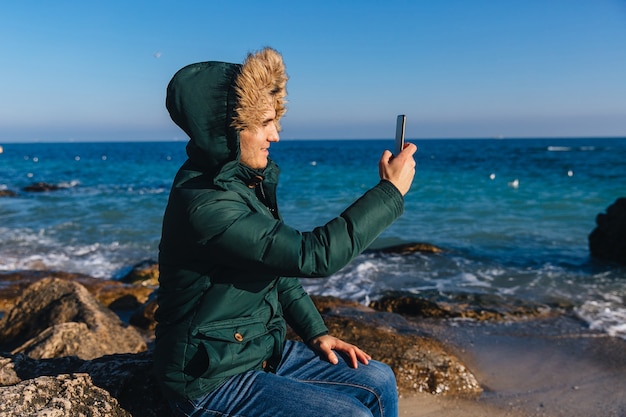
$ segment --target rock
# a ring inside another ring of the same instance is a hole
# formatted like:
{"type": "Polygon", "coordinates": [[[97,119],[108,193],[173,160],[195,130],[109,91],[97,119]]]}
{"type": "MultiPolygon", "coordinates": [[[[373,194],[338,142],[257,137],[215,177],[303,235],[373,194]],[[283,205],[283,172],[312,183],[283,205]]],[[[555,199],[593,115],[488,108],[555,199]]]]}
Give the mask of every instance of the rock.
{"type": "Polygon", "coordinates": [[[54,191],[59,189],[60,187],[56,185],[43,182],[37,182],[23,188],[24,191],[31,192],[41,192],[54,191]]]}
{"type": "MultiPolygon", "coordinates": [[[[152,363],[152,351],[146,351],[141,353],[110,355],[88,361],[70,357],[42,360],[35,360],[24,355],[0,354],[0,395],[3,399],[0,410],[15,408],[22,411],[26,402],[36,402],[49,403],[50,399],[47,390],[40,392],[32,390],[44,384],[57,385],[65,384],[71,388],[55,393],[55,398],[62,398],[67,408],[63,409],[64,414],[39,414],[43,415],[80,416],[171,416],[169,409],[151,373],[152,363]],[[72,389],[73,386],[84,386],[84,392],[72,389]],[[101,411],[85,408],[93,405],[101,411]],[[6,401],[8,392],[13,403],[6,401]],[[30,395],[31,401],[24,397],[30,395]],[[87,397],[84,393],[92,394],[87,397]],[[11,380],[9,384],[3,382],[11,380]]],[[[36,411],[7,413],[0,412],[0,416],[14,417],[28,415],[36,415],[36,411]]]]}
{"type": "Polygon", "coordinates": [[[597,214],[596,221],[597,226],[591,233],[588,238],[590,252],[593,257],[600,259],[617,263],[621,265],[626,265],[626,197],[622,197],[617,199],[614,203],[607,208],[606,213],[597,214]]]}
{"type": "Polygon", "coordinates": [[[411,395],[417,392],[424,392],[437,395],[452,395],[456,397],[476,397],[481,394],[483,390],[473,374],[461,362],[458,358],[446,350],[442,344],[433,339],[421,336],[402,334],[392,330],[366,325],[359,321],[343,317],[325,317],[326,324],[331,334],[350,343],[354,344],[370,354],[374,358],[389,365],[393,369],[397,382],[399,395],[411,395]]]}
{"type": "Polygon", "coordinates": [[[369,252],[392,253],[398,254],[405,255],[412,253],[418,252],[429,253],[440,253],[444,251],[444,250],[434,245],[428,243],[418,242],[413,242],[411,243],[406,243],[385,247],[378,249],[372,249],[365,252],[369,252]]]}
{"type": "Polygon", "coordinates": [[[358,309],[362,308],[366,311],[372,311],[366,308],[360,303],[355,301],[342,299],[332,296],[328,296],[310,295],[318,311],[323,315],[328,312],[334,309],[346,307],[354,309],[358,309]]]}
{"type": "Polygon", "coordinates": [[[10,386],[0,388],[0,394],[3,400],[0,404],[0,416],[5,417],[39,416],[46,417],[81,417],[85,416],[102,417],[131,417],[131,414],[119,406],[118,402],[105,390],[93,385],[89,376],[85,374],[75,375],[43,376],[10,386]]]}
{"type": "Polygon", "coordinates": [[[20,271],[16,272],[0,273],[0,311],[5,312],[14,306],[16,301],[25,288],[44,278],[56,278],[76,282],[86,287],[93,296],[104,306],[113,306],[116,311],[123,310],[134,310],[147,301],[154,288],[141,285],[127,284],[114,280],[101,279],[82,274],[57,271],[20,271]]]}
{"type": "Polygon", "coordinates": [[[430,318],[467,318],[480,321],[489,320],[511,320],[550,315],[552,310],[548,305],[510,298],[501,295],[491,294],[457,293],[445,294],[438,291],[422,291],[418,295],[392,292],[370,303],[371,307],[379,311],[392,312],[408,316],[430,318]]]}
{"type": "Polygon", "coordinates": [[[152,260],[145,260],[133,266],[132,270],[120,280],[125,283],[138,284],[146,286],[158,287],[159,283],[158,280],[159,276],[158,263],[152,260]]]}
{"type": "MultiPolygon", "coordinates": [[[[382,313],[354,302],[337,299],[333,297],[312,297],[332,335],[358,346],[375,358],[387,364],[394,370],[400,395],[410,395],[420,391],[438,395],[452,395],[456,397],[477,397],[483,390],[473,374],[461,362],[458,358],[447,350],[443,344],[422,334],[419,329],[397,314],[382,313]]],[[[296,339],[296,335],[291,330],[287,333],[289,338],[296,339]]]]}
{"type": "Polygon", "coordinates": [[[21,382],[21,380],[18,376],[14,366],[12,359],[12,355],[8,355],[8,357],[4,357],[2,353],[0,353],[0,387],[8,386],[17,384],[21,382]]]}
{"type": "Polygon", "coordinates": [[[0,197],[14,197],[18,195],[13,191],[5,189],[0,189],[0,197]]]}
{"type": "Polygon", "coordinates": [[[0,332],[1,348],[8,351],[23,352],[34,358],[48,358],[73,355],[86,359],[90,359],[113,353],[138,352],[146,350],[146,344],[141,336],[134,328],[124,325],[116,314],[103,306],[79,283],[53,278],[47,278],[33,284],[24,291],[17,303],[0,321],[0,332]]]}
{"type": "Polygon", "coordinates": [[[154,331],[156,327],[155,313],[158,308],[158,304],[156,298],[156,291],[151,296],[148,301],[138,308],[131,316],[129,320],[130,324],[145,330],[154,331]]]}

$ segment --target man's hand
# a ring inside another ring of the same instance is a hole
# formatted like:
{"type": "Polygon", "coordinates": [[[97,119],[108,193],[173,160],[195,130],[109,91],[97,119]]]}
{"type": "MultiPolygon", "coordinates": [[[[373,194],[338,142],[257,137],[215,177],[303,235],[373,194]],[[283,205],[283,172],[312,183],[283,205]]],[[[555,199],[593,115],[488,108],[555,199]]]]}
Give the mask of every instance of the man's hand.
{"type": "Polygon", "coordinates": [[[394,157],[388,149],[384,152],[379,162],[379,174],[381,179],[388,180],[400,191],[402,195],[406,195],[410,188],[415,174],[415,168],[416,164],[413,155],[417,151],[417,147],[413,144],[407,143],[404,148],[399,154],[394,157]]]}
{"type": "Polygon", "coordinates": [[[337,355],[334,351],[345,354],[348,364],[353,368],[358,368],[358,362],[367,365],[371,357],[371,356],[355,346],[330,335],[323,335],[313,339],[309,343],[310,347],[317,351],[331,363],[336,365],[338,361],[337,355]]]}

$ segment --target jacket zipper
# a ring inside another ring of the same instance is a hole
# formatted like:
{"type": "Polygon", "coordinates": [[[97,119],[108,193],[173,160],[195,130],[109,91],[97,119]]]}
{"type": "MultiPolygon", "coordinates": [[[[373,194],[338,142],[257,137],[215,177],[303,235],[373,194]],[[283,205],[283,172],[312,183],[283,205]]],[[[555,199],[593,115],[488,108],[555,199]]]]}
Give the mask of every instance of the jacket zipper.
{"type": "Polygon", "coordinates": [[[260,182],[258,184],[258,188],[260,192],[260,199],[262,203],[266,206],[274,218],[277,218],[277,212],[276,208],[269,204],[267,197],[264,190],[263,184],[264,183],[260,182]]]}

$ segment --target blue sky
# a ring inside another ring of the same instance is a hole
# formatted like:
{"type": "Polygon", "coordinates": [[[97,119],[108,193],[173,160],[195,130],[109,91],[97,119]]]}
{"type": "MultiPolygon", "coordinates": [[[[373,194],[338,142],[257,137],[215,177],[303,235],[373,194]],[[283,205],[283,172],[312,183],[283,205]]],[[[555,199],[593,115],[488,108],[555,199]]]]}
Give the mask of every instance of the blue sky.
{"type": "Polygon", "coordinates": [[[533,0],[293,1],[202,1],[169,0],[49,1],[7,0],[0,4],[0,143],[19,141],[166,140],[185,139],[185,135],[172,123],[164,107],[165,88],[173,73],[189,63],[210,60],[241,62],[248,52],[270,45],[283,53],[289,75],[289,110],[283,121],[282,139],[369,138],[392,138],[397,114],[406,113],[408,138],[626,136],[626,0],[533,0]]]}

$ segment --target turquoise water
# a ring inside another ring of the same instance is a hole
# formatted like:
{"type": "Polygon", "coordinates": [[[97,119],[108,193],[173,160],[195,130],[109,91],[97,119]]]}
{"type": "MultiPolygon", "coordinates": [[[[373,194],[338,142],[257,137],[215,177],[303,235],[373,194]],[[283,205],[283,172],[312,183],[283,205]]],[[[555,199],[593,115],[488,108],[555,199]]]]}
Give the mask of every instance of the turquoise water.
{"type": "MultiPolygon", "coordinates": [[[[417,175],[411,191],[406,198],[406,213],[381,236],[381,244],[421,241],[447,249],[439,255],[416,254],[405,256],[365,254],[328,280],[304,280],[305,285],[313,293],[336,295],[364,302],[392,290],[414,292],[433,290],[444,293],[467,292],[503,294],[530,301],[546,302],[565,301],[576,306],[576,313],[591,326],[616,336],[626,337],[626,270],[589,259],[587,237],[595,226],[595,217],[626,192],[626,139],[417,140],[417,175]]],[[[0,155],[0,188],[18,192],[16,197],[0,198],[0,270],[51,269],[81,272],[104,278],[117,277],[142,259],[156,259],[161,219],[171,180],[185,157],[185,142],[121,143],[5,144],[0,155]],[[61,186],[57,191],[42,193],[22,192],[24,186],[40,181],[61,186]]],[[[384,148],[393,146],[391,140],[283,141],[271,147],[271,156],[282,168],[279,196],[280,208],[286,222],[304,231],[329,221],[378,180],[377,163],[384,148]]]]}

